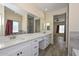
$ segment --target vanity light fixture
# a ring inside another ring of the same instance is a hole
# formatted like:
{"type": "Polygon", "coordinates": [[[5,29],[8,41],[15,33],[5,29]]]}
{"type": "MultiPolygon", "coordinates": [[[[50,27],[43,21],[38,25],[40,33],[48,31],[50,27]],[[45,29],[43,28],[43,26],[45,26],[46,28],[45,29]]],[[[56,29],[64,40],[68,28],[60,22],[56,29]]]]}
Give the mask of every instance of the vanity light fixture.
{"type": "Polygon", "coordinates": [[[50,23],[46,23],[46,26],[50,26],[50,23]]]}
{"type": "Polygon", "coordinates": [[[45,7],[45,11],[48,11],[47,7],[46,9],[45,7]]]}
{"type": "Polygon", "coordinates": [[[46,26],[47,30],[50,30],[50,23],[46,23],[46,26]]]}

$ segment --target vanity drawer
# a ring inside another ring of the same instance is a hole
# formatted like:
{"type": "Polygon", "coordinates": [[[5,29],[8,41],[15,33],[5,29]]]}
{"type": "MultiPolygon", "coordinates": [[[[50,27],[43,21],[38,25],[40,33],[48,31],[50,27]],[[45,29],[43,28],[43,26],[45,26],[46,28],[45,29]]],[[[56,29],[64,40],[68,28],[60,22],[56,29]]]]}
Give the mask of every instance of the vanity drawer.
{"type": "Polygon", "coordinates": [[[32,49],[33,51],[34,52],[39,51],[39,48],[37,47],[32,49]]]}
{"type": "Polygon", "coordinates": [[[39,52],[39,44],[38,40],[33,40],[32,43],[32,50],[33,56],[38,56],[39,52]]]}
{"type": "Polygon", "coordinates": [[[32,48],[33,56],[37,56],[39,53],[39,46],[37,45],[36,45],[32,46],[32,48]]]}
{"type": "Polygon", "coordinates": [[[37,47],[38,48],[33,48],[32,53],[33,51],[33,56],[38,56],[39,54],[39,48],[37,47]]]}
{"type": "Polygon", "coordinates": [[[38,48],[39,48],[39,42],[37,40],[33,40],[32,43],[32,47],[33,49],[38,48]]]}
{"type": "Polygon", "coordinates": [[[38,39],[34,39],[36,40],[32,40],[32,42],[33,44],[38,42],[38,39]]]}
{"type": "Polygon", "coordinates": [[[37,44],[33,44],[32,47],[33,52],[40,50],[39,49],[39,44],[35,43],[37,44]]]}

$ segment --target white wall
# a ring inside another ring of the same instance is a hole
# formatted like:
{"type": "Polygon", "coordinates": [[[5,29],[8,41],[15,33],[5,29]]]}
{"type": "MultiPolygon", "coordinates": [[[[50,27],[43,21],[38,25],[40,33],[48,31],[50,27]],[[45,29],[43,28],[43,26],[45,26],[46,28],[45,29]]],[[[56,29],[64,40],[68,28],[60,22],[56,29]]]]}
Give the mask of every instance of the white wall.
{"type": "Polygon", "coordinates": [[[43,11],[41,10],[40,10],[32,4],[28,3],[27,4],[25,3],[17,3],[16,5],[20,7],[28,12],[33,14],[34,15],[38,16],[39,17],[44,17],[43,11]]]}
{"type": "Polygon", "coordinates": [[[75,38],[77,39],[79,32],[79,3],[70,3],[69,6],[69,37],[70,41],[69,39],[69,48],[70,46],[69,51],[70,56],[71,54],[71,45],[70,47],[71,41],[70,40],[73,40],[70,38],[75,37],[73,38],[77,37],[75,38]]]}
{"type": "Polygon", "coordinates": [[[52,34],[52,38],[50,42],[52,45],[53,43],[53,16],[51,14],[47,13],[46,14],[46,22],[44,23],[49,23],[50,25],[50,30],[52,34]]]}
{"type": "Polygon", "coordinates": [[[12,10],[6,7],[5,8],[5,18],[6,20],[10,19],[8,20],[13,20],[21,22],[22,18],[22,16],[16,13],[12,10]]]}
{"type": "Polygon", "coordinates": [[[3,35],[4,35],[4,5],[3,7],[0,3],[0,14],[2,18],[2,20],[1,25],[2,23],[1,27],[0,36],[3,35]]]}
{"type": "Polygon", "coordinates": [[[24,16],[23,14],[22,21],[22,31],[27,32],[27,14],[25,14],[24,16]]]}
{"type": "Polygon", "coordinates": [[[74,31],[79,32],[79,3],[70,3],[69,6],[69,28],[70,32],[76,32],[74,31]]]}

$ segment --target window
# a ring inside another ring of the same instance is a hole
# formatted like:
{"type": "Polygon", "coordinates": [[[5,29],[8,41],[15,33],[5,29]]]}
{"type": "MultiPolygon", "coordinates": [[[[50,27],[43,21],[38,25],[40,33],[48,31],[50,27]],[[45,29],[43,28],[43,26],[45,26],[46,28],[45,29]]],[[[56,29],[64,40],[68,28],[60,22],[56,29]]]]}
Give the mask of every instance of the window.
{"type": "Polygon", "coordinates": [[[64,33],[64,25],[59,25],[59,33],[64,33]]]}
{"type": "Polygon", "coordinates": [[[13,33],[19,32],[19,22],[15,21],[13,21],[13,33]]]}

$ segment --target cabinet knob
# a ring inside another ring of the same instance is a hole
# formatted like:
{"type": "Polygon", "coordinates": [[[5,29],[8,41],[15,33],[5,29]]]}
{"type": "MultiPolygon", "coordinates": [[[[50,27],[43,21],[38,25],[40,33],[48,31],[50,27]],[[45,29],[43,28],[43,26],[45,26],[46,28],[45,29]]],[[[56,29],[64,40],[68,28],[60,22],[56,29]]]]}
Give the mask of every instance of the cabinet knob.
{"type": "Polygon", "coordinates": [[[17,57],[18,56],[21,54],[17,53],[17,57]]]}
{"type": "Polygon", "coordinates": [[[22,52],[19,53],[22,54],[22,52]]]}

